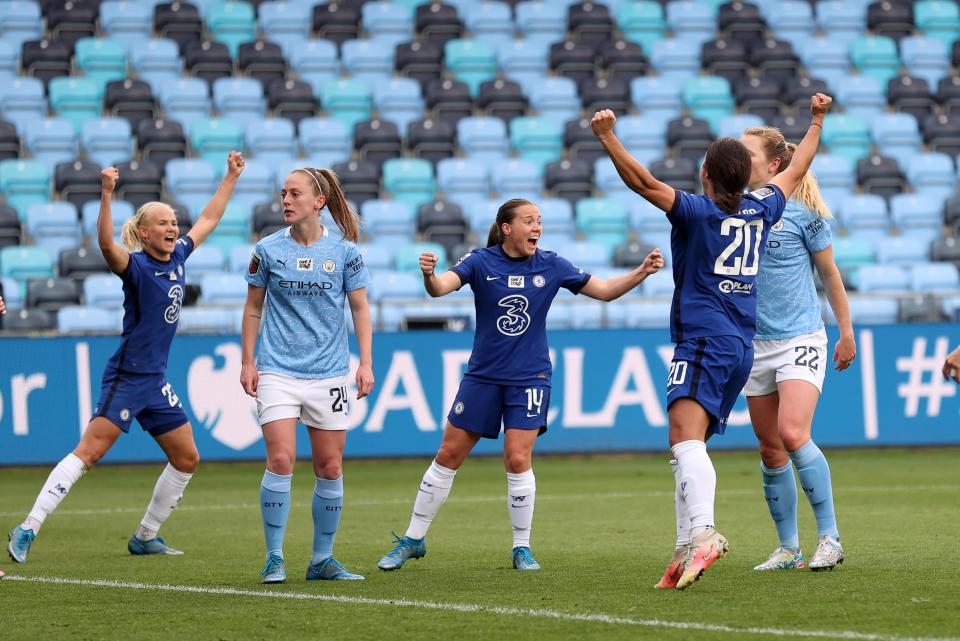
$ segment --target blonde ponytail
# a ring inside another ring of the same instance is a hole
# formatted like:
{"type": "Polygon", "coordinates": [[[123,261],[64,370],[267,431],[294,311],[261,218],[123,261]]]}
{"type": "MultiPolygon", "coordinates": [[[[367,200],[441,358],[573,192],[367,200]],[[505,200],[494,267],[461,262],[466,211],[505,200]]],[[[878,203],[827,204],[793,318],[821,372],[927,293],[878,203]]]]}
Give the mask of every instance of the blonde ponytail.
{"type": "Polygon", "coordinates": [[[130,252],[142,251],[143,247],[142,242],[139,232],[139,228],[145,225],[147,215],[157,207],[166,207],[166,204],[156,201],[151,201],[140,206],[132,217],[125,221],[121,230],[121,240],[130,252]]]}
{"type": "MultiPolygon", "coordinates": [[[[769,161],[780,160],[776,173],[779,174],[789,166],[797,146],[793,143],[787,142],[781,131],[775,127],[764,126],[748,128],[742,134],[758,137],[762,140],[763,147],[769,161]]],[[[827,219],[832,218],[832,213],[823,198],[813,171],[808,171],[802,178],[791,198],[819,217],[827,219]]]]}

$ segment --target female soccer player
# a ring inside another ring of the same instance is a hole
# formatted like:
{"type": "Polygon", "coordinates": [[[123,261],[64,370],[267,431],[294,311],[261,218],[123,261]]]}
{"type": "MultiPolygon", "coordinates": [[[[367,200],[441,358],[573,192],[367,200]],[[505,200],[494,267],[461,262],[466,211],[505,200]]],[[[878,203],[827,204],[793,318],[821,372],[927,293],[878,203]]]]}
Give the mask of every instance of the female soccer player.
{"type": "Polygon", "coordinates": [[[744,195],[751,173],[751,156],[743,144],[733,138],[720,138],[709,146],[700,173],[705,195],[697,196],[675,189],[657,179],[627,151],[612,130],[616,119],[611,110],[601,110],[593,116],[592,127],[627,186],[665,212],[672,224],[673,275],[676,287],[671,312],[671,337],[676,346],[668,377],[669,436],[676,487],[677,545],[674,556],[657,587],[685,589],[728,550],[727,540],[715,530],[714,509],[716,474],[705,446],[710,435],[724,433],[728,415],[748,376],[752,365],[756,307],[755,281],[769,228],[780,220],[786,203],[809,167],[818,145],[823,120],[832,99],[819,93],[812,98],[813,120],[789,167],[761,188],[744,195]]]}
{"type": "Polygon", "coordinates": [[[61,460],[50,474],[26,520],[10,532],[8,550],[12,560],[24,564],[33,541],[46,517],[53,512],[80,477],[106,454],[122,433],[128,432],[134,418],[155,439],[169,460],[157,483],[141,524],[128,542],[129,553],[181,555],[156,534],[179,501],[198,464],[199,457],[190,425],[179,398],[165,376],[170,347],[176,331],[184,290],[185,277],[184,264],[188,257],[217,227],[245,163],[240,152],[231,152],[227,158],[228,172],[188,234],[179,237],[176,215],[170,206],[156,201],[144,204],[123,226],[121,235],[125,248],[114,240],[111,207],[111,197],[120,174],[111,166],[101,171],[102,191],[97,228],[99,245],[109,268],[123,280],[124,316],[120,347],[109,361],[103,375],[100,398],[91,419],[74,451],[61,460]]]}
{"type": "Polygon", "coordinates": [[[296,427],[299,420],[307,424],[316,481],[312,501],[314,528],[313,554],[305,576],[307,580],[359,580],[365,577],[350,572],[331,556],[343,505],[342,455],[345,443],[349,405],[347,390],[350,366],[344,312],[344,299],[350,303],[361,360],[356,374],[357,398],[365,397],[373,388],[371,319],[365,290],[370,278],[357,246],[359,220],[347,203],[335,173],[325,169],[300,168],[287,175],[281,194],[284,219],[290,225],[259,241],[246,274],[249,285],[242,325],[242,360],[241,383],[247,394],[255,397],[267,452],[266,467],[259,492],[266,545],[266,562],[261,571],[263,583],[282,583],[286,577],[282,545],[290,506],[291,482],[296,453],[296,427]],[[327,207],[343,236],[332,236],[320,218],[321,209],[327,207]]]}
{"type": "MultiPolygon", "coordinates": [[[[826,458],[811,438],[811,425],[827,367],[827,340],[811,268],[816,265],[841,331],[832,357],[837,370],[845,370],[855,358],[856,348],[846,293],[833,256],[829,209],[822,198],[814,174],[806,173],[785,208],[781,221],[771,229],[756,281],[758,290],[754,364],[744,390],[760,450],[762,482],[767,504],[778,533],[781,545],[756,570],[773,570],[805,567],[799,544],[797,521],[797,491],[793,473],[794,465],[817,520],[819,543],[809,565],[812,570],[831,569],[844,560],[834,510],[830,472],[826,458]]],[[[752,158],[749,189],[759,189],[789,167],[797,146],[787,143],[780,131],[771,127],[748,128],[740,138],[752,158]]]]}
{"type": "Polygon", "coordinates": [[[426,291],[433,297],[446,295],[468,283],[473,291],[477,318],[474,343],[467,369],[450,412],[438,453],[423,476],[405,537],[396,537],[395,545],[377,564],[382,570],[398,570],[407,559],[424,557],[426,532],[450,492],[454,476],[480,438],[498,438],[503,424],[504,438],[504,460],[507,476],[507,506],[513,530],[512,565],[517,570],[539,570],[529,545],[536,490],[531,456],[536,438],[547,430],[552,365],[549,358],[546,331],[546,315],[560,287],[603,301],[611,301],[625,294],[663,266],[663,258],[658,249],[650,253],[641,265],[629,273],[606,280],[589,275],[555,253],[537,248],[542,229],[540,212],[533,203],[519,198],[503,203],[491,228],[486,247],[464,255],[449,271],[436,275],[437,255],[426,253],[419,258],[426,291]]]}

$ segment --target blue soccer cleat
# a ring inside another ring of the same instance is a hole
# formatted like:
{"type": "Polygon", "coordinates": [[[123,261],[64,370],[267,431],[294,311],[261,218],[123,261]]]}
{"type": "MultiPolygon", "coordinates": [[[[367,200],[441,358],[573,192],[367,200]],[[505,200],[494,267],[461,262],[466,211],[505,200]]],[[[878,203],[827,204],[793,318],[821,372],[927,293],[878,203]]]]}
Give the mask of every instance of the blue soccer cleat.
{"type": "Polygon", "coordinates": [[[540,566],[533,556],[530,548],[526,546],[519,546],[512,549],[513,568],[519,570],[539,570],[540,566]]]}
{"type": "Polygon", "coordinates": [[[260,571],[260,576],[263,577],[261,582],[265,584],[276,584],[285,582],[286,578],[285,566],[283,558],[272,553],[267,559],[264,566],[260,571]]]}
{"type": "Polygon", "coordinates": [[[395,540],[395,545],[378,563],[378,567],[383,570],[388,571],[400,569],[407,560],[411,558],[419,559],[425,556],[426,552],[425,539],[415,539],[405,536],[401,538],[392,532],[395,540]]]}
{"type": "Polygon", "coordinates": [[[329,557],[317,564],[309,564],[306,574],[306,580],[364,580],[364,576],[352,573],[332,557],[329,557]]]}
{"type": "Polygon", "coordinates": [[[9,544],[7,548],[10,558],[17,563],[26,563],[29,550],[35,538],[35,534],[33,530],[23,529],[19,525],[9,532],[8,537],[9,544]]]}
{"type": "Polygon", "coordinates": [[[133,555],[183,555],[183,552],[167,546],[164,539],[160,537],[145,541],[140,539],[133,535],[128,542],[128,551],[133,555]]]}

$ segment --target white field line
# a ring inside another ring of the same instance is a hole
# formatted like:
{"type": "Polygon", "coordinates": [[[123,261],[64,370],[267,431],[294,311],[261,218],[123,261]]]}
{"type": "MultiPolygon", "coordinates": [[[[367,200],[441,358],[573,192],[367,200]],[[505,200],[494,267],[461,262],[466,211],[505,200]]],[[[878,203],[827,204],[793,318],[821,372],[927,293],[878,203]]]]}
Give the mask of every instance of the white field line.
{"type": "Polygon", "coordinates": [[[205,587],[199,586],[126,582],[98,579],[76,579],[53,577],[29,577],[12,575],[4,578],[3,582],[14,581],[87,587],[158,591],[181,593],[329,602],[364,606],[409,608],[429,610],[440,610],[491,615],[514,618],[536,618],[570,622],[603,624],[626,627],[632,626],[676,630],[724,633],[736,635],[762,635],[766,636],[847,640],[854,641],[960,641],[958,637],[909,637],[876,633],[867,633],[845,630],[809,630],[769,627],[742,627],[705,623],[631,618],[601,613],[581,613],[544,609],[531,609],[490,606],[476,604],[398,599],[386,599],[326,594],[205,587]]]}
{"type": "MultiPolygon", "coordinates": [[[[674,497],[674,491],[646,491],[642,492],[612,492],[592,494],[585,493],[566,495],[537,495],[537,502],[556,500],[607,500],[614,499],[674,497]]],[[[960,491],[960,485],[927,485],[923,486],[870,486],[834,488],[835,494],[873,492],[911,492],[960,491]]],[[[77,509],[59,509],[54,513],[58,515],[79,516],[136,513],[143,512],[144,506],[131,507],[77,509]]],[[[194,504],[181,505],[177,507],[177,511],[223,511],[256,509],[257,503],[194,504]]],[[[347,500],[350,507],[397,505],[412,505],[414,494],[409,497],[389,499],[347,500]]],[[[452,499],[450,503],[474,503],[501,502],[505,500],[505,495],[491,496],[462,496],[452,499]]],[[[762,489],[718,490],[718,497],[752,495],[762,496],[762,489]]],[[[0,511],[0,518],[22,517],[26,514],[22,511],[0,511]]]]}

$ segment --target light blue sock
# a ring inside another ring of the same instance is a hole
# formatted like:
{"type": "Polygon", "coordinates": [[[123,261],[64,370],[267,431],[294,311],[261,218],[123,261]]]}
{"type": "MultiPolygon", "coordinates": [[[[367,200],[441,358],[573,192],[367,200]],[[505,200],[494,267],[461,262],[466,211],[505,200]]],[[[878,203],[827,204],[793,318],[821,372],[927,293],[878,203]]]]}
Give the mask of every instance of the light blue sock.
{"type": "Polygon", "coordinates": [[[279,475],[265,470],[260,489],[260,500],[266,546],[266,556],[275,555],[283,556],[282,548],[286,525],[290,508],[291,486],[292,475],[279,475]]]}
{"type": "Polygon", "coordinates": [[[789,454],[797,470],[801,485],[813,509],[818,528],[818,538],[827,535],[839,541],[839,536],[834,508],[831,477],[828,463],[822,452],[811,439],[798,450],[789,454]]]}
{"type": "Polygon", "coordinates": [[[780,546],[798,552],[800,548],[798,536],[797,511],[798,495],[791,462],[789,460],[784,466],[775,468],[768,468],[761,462],[762,481],[765,498],[772,518],[775,524],[779,538],[780,546]]]}
{"type": "Polygon", "coordinates": [[[343,476],[336,479],[317,478],[312,503],[312,513],[314,525],[314,534],[312,563],[316,564],[332,556],[335,537],[339,524],[343,500],[343,476]]]}

